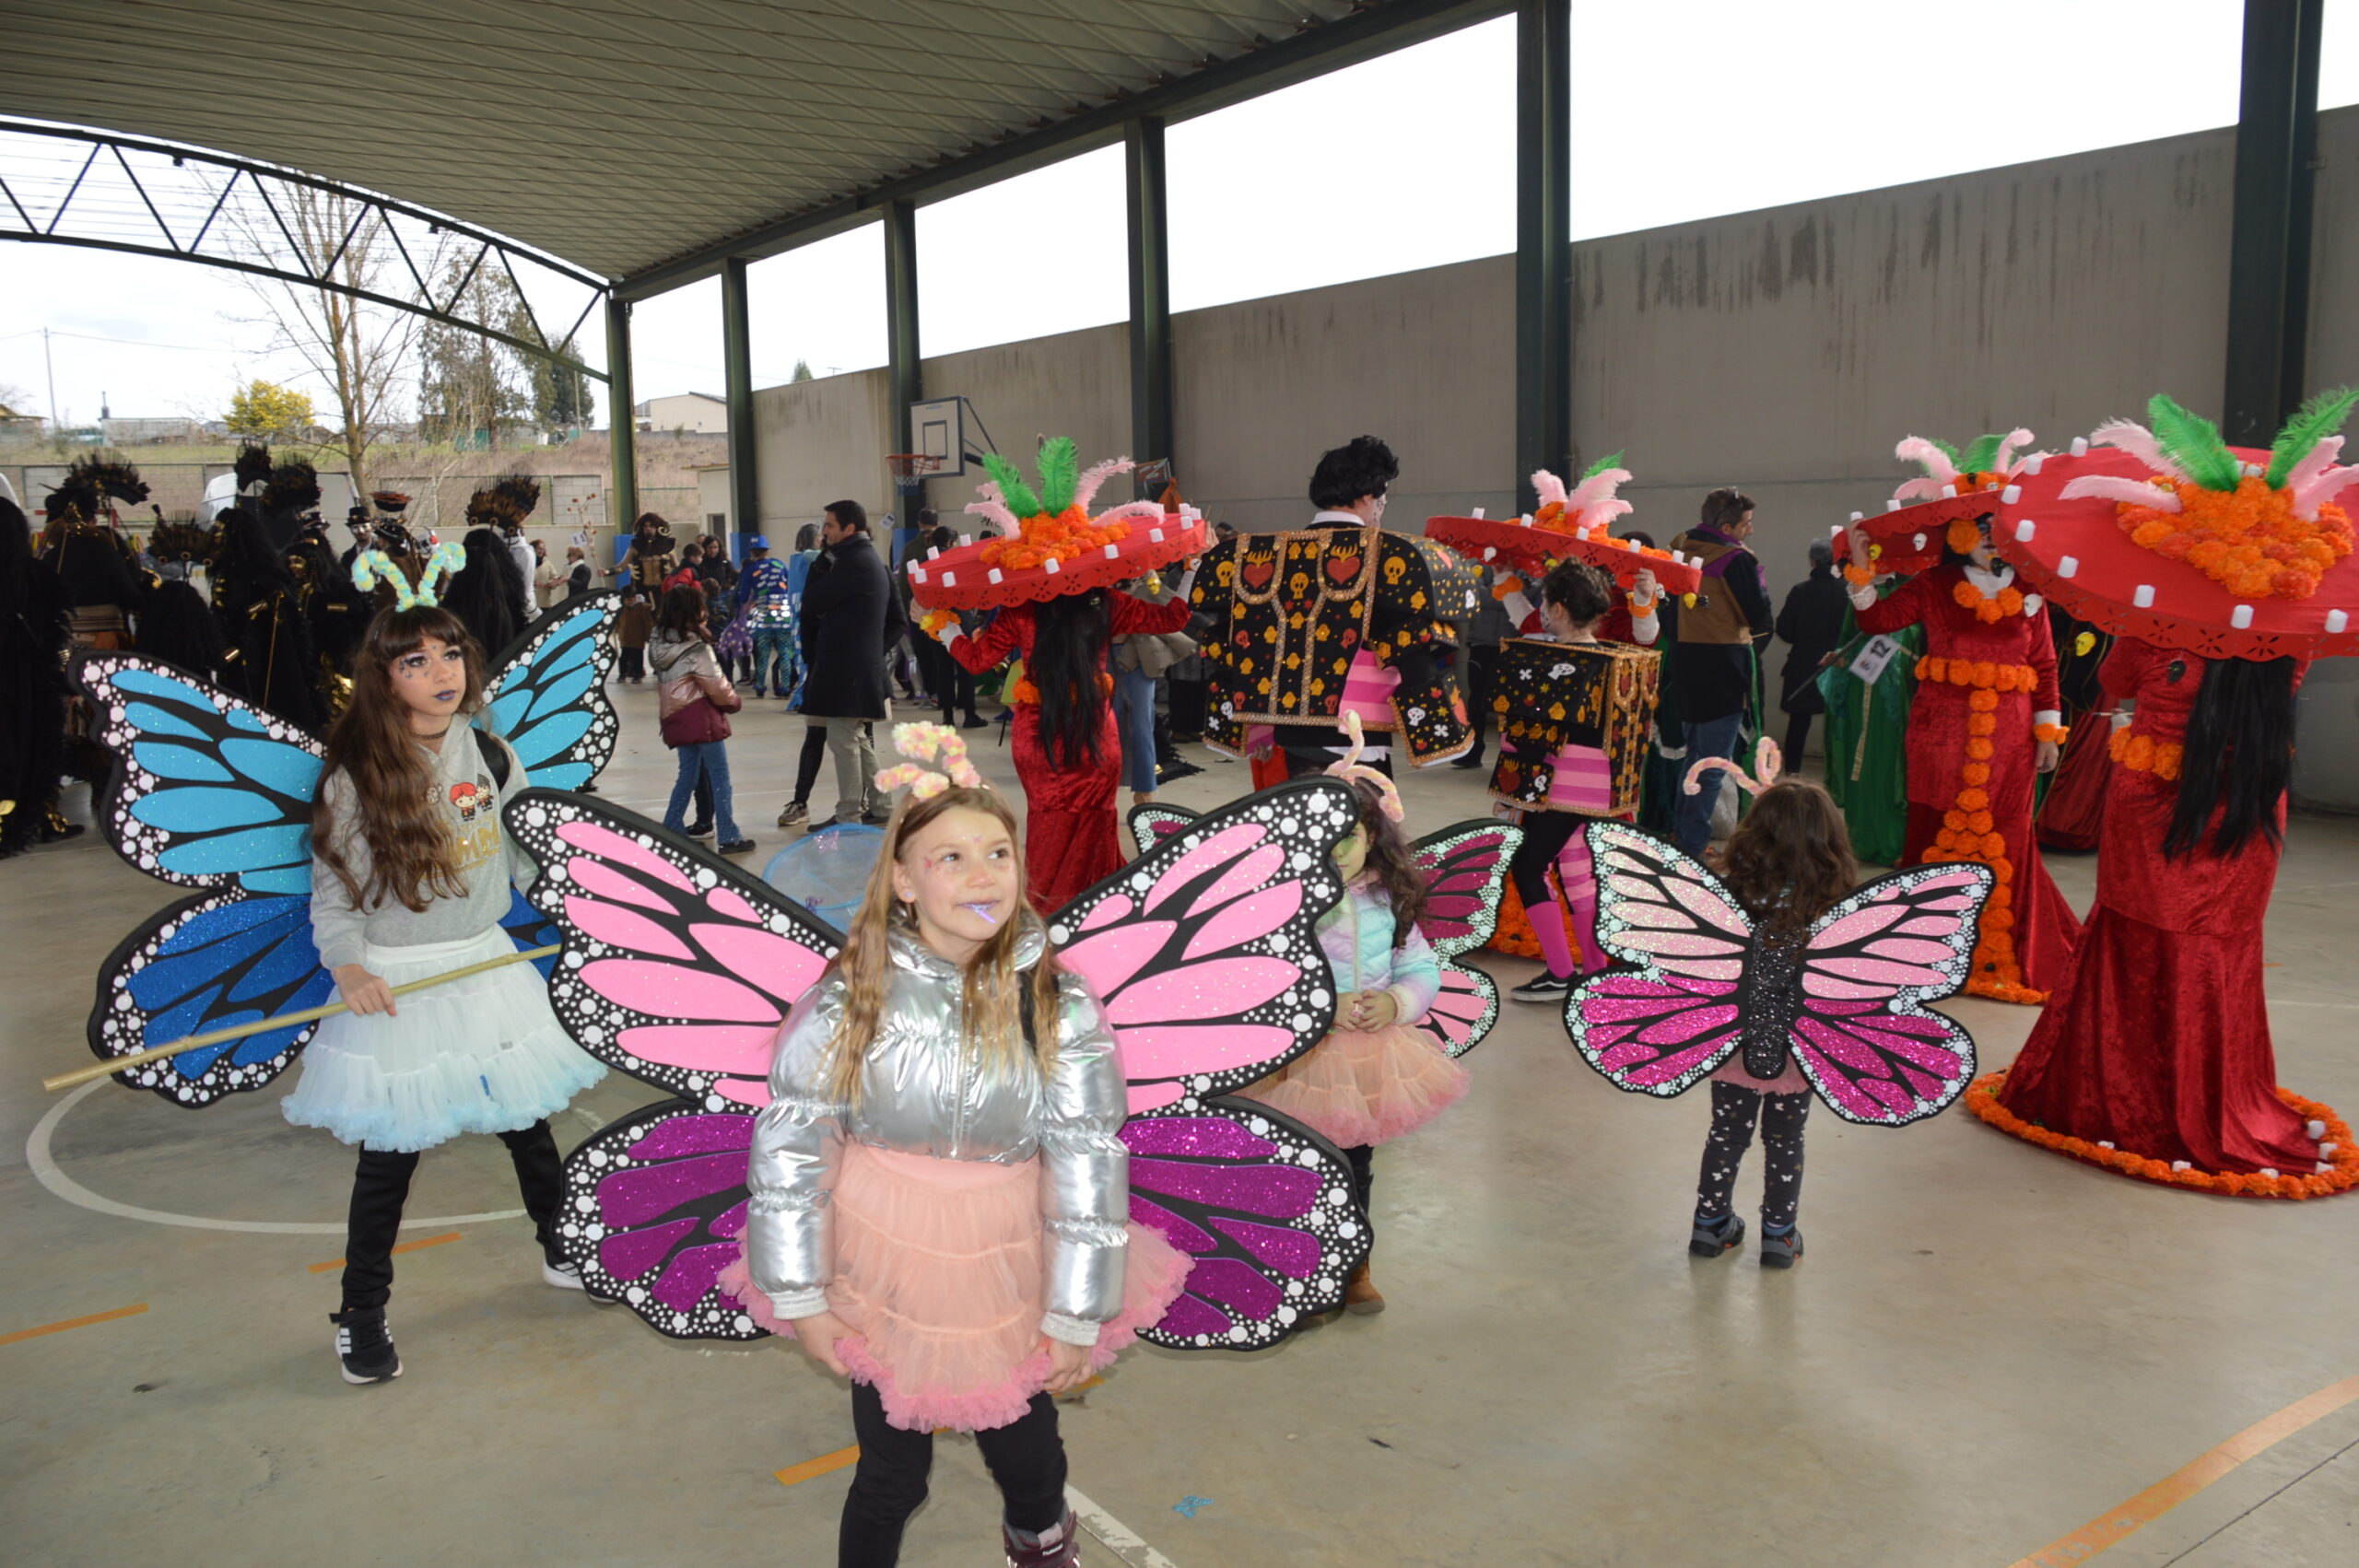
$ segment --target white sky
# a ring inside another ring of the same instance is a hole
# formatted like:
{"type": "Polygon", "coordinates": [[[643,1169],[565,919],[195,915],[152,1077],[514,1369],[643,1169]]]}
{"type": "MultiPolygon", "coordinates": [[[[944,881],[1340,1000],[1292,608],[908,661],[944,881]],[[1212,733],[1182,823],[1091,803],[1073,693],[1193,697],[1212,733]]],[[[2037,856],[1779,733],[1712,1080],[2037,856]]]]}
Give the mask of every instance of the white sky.
{"type": "MultiPolygon", "coordinates": [[[[1574,0],[1573,227],[1576,238],[1621,232],[2185,133],[2235,121],[2241,17],[2240,0],[1818,0],[1807,7],[1705,0],[1672,6],[1574,0]]],[[[1186,310],[1504,252],[1514,245],[1513,19],[1499,19],[1168,129],[1173,304],[1186,310]]],[[[95,418],[103,393],[117,415],[220,415],[231,388],[251,377],[301,380],[300,367],[266,352],[249,294],[235,275],[168,261],[0,241],[0,380],[43,414],[50,404],[40,328],[52,328],[57,410],[68,422],[95,418]]],[[[1127,309],[1120,148],[1103,149],[919,211],[922,349],[933,355],[1121,320],[1127,309]],[[1003,234],[1062,225],[1072,240],[1060,247],[1006,243],[1003,234]]],[[[751,309],[756,384],[782,382],[801,357],[821,375],[885,363],[882,238],[874,225],[755,265],[751,309]]],[[[717,280],[640,304],[633,328],[637,395],[724,389],[717,280]]],[[[2359,103],[2359,0],[2328,0],[2320,106],[2359,103]]],[[[603,332],[585,328],[592,364],[604,365],[603,332]]]]}

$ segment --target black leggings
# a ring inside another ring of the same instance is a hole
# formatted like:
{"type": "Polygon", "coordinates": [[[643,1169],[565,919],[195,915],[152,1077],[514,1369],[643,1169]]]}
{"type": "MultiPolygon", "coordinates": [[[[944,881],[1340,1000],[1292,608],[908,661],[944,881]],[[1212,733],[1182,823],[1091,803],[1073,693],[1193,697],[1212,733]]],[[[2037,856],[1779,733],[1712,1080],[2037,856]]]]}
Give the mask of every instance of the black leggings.
{"type": "Polygon", "coordinates": [[[823,724],[806,724],[802,746],[798,759],[792,799],[792,802],[807,804],[820,769],[826,758],[827,731],[823,724]]]}
{"type": "MultiPolygon", "coordinates": [[[[853,1422],[860,1456],[840,1518],[839,1568],[888,1568],[897,1562],[906,1521],[926,1499],[934,1442],[931,1433],[899,1428],[886,1422],[880,1395],[866,1383],[852,1385],[853,1422]]],[[[1067,1463],[1051,1398],[1036,1393],[1026,1414],[1009,1425],[975,1433],[982,1457],[1003,1494],[1005,1521],[1015,1528],[1040,1534],[1063,1522],[1067,1463]]]]}
{"type": "Polygon", "coordinates": [[[1372,1236],[1374,1229],[1371,1211],[1372,1190],[1372,1164],[1373,1145],[1358,1145],[1341,1149],[1352,1170],[1355,1199],[1368,1225],[1372,1236]]]}
{"type": "Polygon", "coordinates": [[[1697,1200],[1697,1218],[1710,1221],[1732,1212],[1734,1182],[1758,1117],[1765,1152],[1764,1190],[1761,1218],[1765,1229],[1782,1233],[1795,1225],[1803,1169],[1803,1131],[1811,1100],[1808,1092],[1767,1094],[1716,1079],[1710,1084],[1713,1120],[1702,1157],[1697,1200]]]}
{"type": "MultiPolygon", "coordinates": [[[[347,1248],[342,1283],[344,1309],[381,1308],[389,1298],[393,1274],[391,1257],[419,1154],[364,1148],[359,1151],[349,1208],[347,1248]]],[[[562,1193],[561,1162],[547,1122],[543,1118],[526,1129],[497,1134],[509,1150],[525,1207],[546,1260],[560,1260],[554,1223],[562,1193]]]]}
{"type": "Polygon", "coordinates": [[[1574,813],[1556,811],[1525,812],[1520,822],[1522,838],[1510,861],[1509,875],[1522,905],[1528,909],[1548,904],[1555,896],[1546,878],[1550,867],[1555,863],[1575,834],[1596,819],[1574,813]]]}

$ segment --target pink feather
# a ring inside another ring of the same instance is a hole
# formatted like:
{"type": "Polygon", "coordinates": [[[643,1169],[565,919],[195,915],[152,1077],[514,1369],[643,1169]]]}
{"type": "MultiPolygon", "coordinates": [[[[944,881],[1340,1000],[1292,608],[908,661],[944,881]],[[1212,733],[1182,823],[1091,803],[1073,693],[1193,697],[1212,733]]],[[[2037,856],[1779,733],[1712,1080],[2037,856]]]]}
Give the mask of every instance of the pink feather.
{"type": "Polygon", "coordinates": [[[1129,472],[1134,465],[1130,459],[1124,457],[1100,462],[1085,470],[1079,477],[1073,501],[1085,514],[1088,512],[1096,495],[1105,479],[1116,474],[1129,472]]]}
{"type": "Polygon", "coordinates": [[[1538,498],[1538,506],[1543,507],[1567,501],[1567,489],[1563,480],[1557,475],[1544,468],[1534,471],[1530,477],[1538,498]]]}
{"type": "Polygon", "coordinates": [[[1625,469],[1616,468],[1603,471],[1585,480],[1566,497],[1567,513],[1579,513],[1600,502],[1614,498],[1620,484],[1631,479],[1631,472],[1625,469]]]}
{"type": "Polygon", "coordinates": [[[2344,465],[2328,468],[2294,493],[2294,508],[2296,517],[2308,521],[2317,521],[2319,507],[2334,499],[2345,487],[2359,482],[2359,465],[2344,465]]]}
{"type": "Polygon", "coordinates": [[[2183,509],[2177,497],[2147,482],[2117,475],[2083,475],[2069,482],[2060,492],[2060,499],[2071,499],[2093,497],[2109,499],[2118,503],[2148,507],[2160,511],[2177,513],[2183,509]]]}
{"type": "Polygon", "coordinates": [[[1597,501],[1581,509],[1575,515],[1578,529],[1603,529],[1609,531],[1612,519],[1630,513],[1635,509],[1631,503],[1618,498],[1612,498],[1597,501]]]}
{"type": "Polygon", "coordinates": [[[2018,451],[2030,445],[2034,439],[2034,433],[2026,427],[2016,427],[2009,432],[2001,443],[1996,455],[1994,468],[1996,472],[2011,475],[2016,472],[2021,461],[2015,455],[2018,451]]]}
{"type": "Polygon", "coordinates": [[[1954,481],[1928,475],[1903,482],[1895,490],[1892,498],[1903,502],[1927,501],[1942,498],[1944,488],[1954,481]]]}
{"type": "Polygon", "coordinates": [[[2339,435],[2321,439],[2290,471],[2285,486],[2289,492],[2298,492],[2330,468],[2338,458],[2345,439],[2339,435]]]}
{"type": "Polygon", "coordinates": [[[1933,494],[1938,495],[1940,486],[1955,482],[1957,472],[1951,458],[1931,440],[1911,435],[1895,445],[1895,453],[1897,460],[1917,462],[1936,483],[1933,494]]]}
{"type": "Polygon", "coordinates": [[[1121,504],[1095,516],[1092,521],[1098,522],[1119,521],[1132,520],[1159,520],[1167,515],[1158,500],[1138,500],[1121,504]]]}
{"type": "Polygon", "coordinates": [[[2135,456],[2155,472],[2184,481],[2189,476],[2164,453],[2157,440],[2146,427],[2131,421],[2117,419],[2106,422],[2092,431],[2088,439],[2091,445],[2108,445],[2135,456]]]}
{"type": "Polygon", "coordinates": [[[1019,532],[1019,521],[1003,500],[998,485],[993,481],[979,486],[977,501],[968,504],[961,509],[968,514],[981,516],[997,524],[1007,535],[1014,536],[1019,532]]]}

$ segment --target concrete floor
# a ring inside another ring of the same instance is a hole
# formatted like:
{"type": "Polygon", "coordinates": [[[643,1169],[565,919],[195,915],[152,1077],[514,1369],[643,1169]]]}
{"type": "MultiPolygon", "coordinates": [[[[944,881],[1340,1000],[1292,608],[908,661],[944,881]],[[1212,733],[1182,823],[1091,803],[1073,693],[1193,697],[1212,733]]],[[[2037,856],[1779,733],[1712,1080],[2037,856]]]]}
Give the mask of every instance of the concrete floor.
{"type": "MultiPolygon", "coordinates": [[[[1957,1112],[1896,1134],[1813,1117],[1801,1269],[1765,1274],[1748,1253],[1700,1263],[1684,1250],[1706,1105],[1620,1095],[1578,1061],[1551,1009],[1509,1006],[1461,1107],[1378,1159],[1376,1270],[1391,1310],[1315,1330],[1259,1359],[1136,1352],[1064,1413],[1074,1485],[1173,1564],[1711,1564],[2004,1568],[2095,1520],[2270,1414],[2359,1372],[2359,1197],[2302,1204],[2205,1198],[2110,1176],[2004,1138],[1957,1112]]],[[[11,1002],[0,1018],[0,1523],[11,1563],[809,1564],[827,1562],[847,1470],[782,1486],[774,1473],[851,1443],[846,1397],[787,1345],[684,1345],[541,1283],[500,1147],[484,1138],[434,1151],[419,1173],[411,1237],[458,1236],[403,1256],[393,1316],[408,1371],[396,1385],[355,1390],[338,1380],[328,1345],[350,1155],[325,1135],[283,1123],[275,1088],[195,1113],[106,1083],[62,1107],[39,1077],[87,1061],[81,1029],[100,957],[167,894],[89,837],[0,865],[0,930],[11,1002]],[[138,1305],[137,1314],[23,1340],[18,1331],[138,1305]],[[44,1132],[54,1174],[37,1180],[33,1149],[44,1132]]],[[[2110,1550],[2120,1568],[2320,1568],[2359,1561],[2359,1402],[2294,1433],[2110,1550]]],[[[2359,1058],[2351,1050],[2359,822],[2297,820],[2267,931],[2276,1048],[2287,1084],[2359,1113],[2359,1058]]],[[[920,1567],[993,1562],[993,1496],[972,1444],[947,1440],[904,1560],[920,1567]]],[[[767,856],[801,724],[768,704],[740,719],[732,749],[741,816],[767,856]]],[[[654,736],[652,687],[620,688],[628,742],[604,781],[610,799],[659,813],[673,766],[654,736]]],[[[1407,783],[1414,826],[1483,813],[1478,777],[1446,768],[1407,783]]],[[[616,1075],[558,1123],[564,1145],[654,1094],[616,1075]]],[[[2010,1059],[2033,1015],[1963,1000],[1988,1068],[2010,1059]]],[[[1244,768],[1213,766],[1168,798],[1206,807],[1243,788],[1244,768]]],[[[2058,880],[2085,907],[2094,865],[2062,860],[2058,880]]],[[[985,770],[1012,782],[1006,752],[984,745],[985,770]]]]}

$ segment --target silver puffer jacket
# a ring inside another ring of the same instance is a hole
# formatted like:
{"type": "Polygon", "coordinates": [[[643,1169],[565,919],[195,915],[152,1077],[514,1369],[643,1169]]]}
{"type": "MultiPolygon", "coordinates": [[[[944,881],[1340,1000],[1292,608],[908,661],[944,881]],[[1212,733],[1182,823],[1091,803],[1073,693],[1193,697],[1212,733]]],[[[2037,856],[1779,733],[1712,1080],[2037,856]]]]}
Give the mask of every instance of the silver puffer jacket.
{"type": "MultiPolygon", "coordinates": [[[[831,1195],[845,1141],[937,1158],[1017,1164],[1040,1156],[1047,1247],[1043,1332],[1071,1344],[1088,1345],[1121,1308],[1127,1251],[1128,1157],[1117,1132],[1125,1118],[1127,1095],[1117,1047],[1096,1000],[1077,977],[1063,975],[1054,1071],[1044,1079],[1027,1061],[1019,1072],[984,1067],[961,1049],[962,977],[957,967],[898,930],[892,937],[893,975],[878,1037],[868,1047],[857,1107],[829,1098],[824,1087],[826,1051],[844,1008],[845,988],[832,973],[804,998],[784,1024],[771,1073],[772,1100],[757,1117],[749,1171],[751,1199],[745,1243],[752,1279],[787,1319],[808,1317],[827,1310],[824,1290],[833,1275],[831,1195]]],[[[1017,959],[1027,973],[1046,948],[1045,934],[1029,916],[1017,959]]]]}

